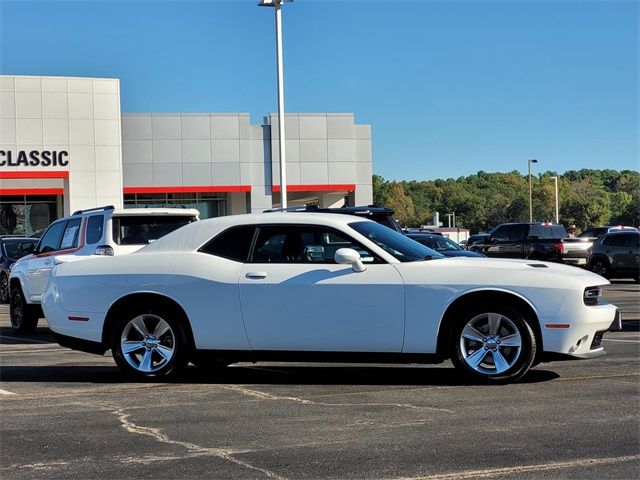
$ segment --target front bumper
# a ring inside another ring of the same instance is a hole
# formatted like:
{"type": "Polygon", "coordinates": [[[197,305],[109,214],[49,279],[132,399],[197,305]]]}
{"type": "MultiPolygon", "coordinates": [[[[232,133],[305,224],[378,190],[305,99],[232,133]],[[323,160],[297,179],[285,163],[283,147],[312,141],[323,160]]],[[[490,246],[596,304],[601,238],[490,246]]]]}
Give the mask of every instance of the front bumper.
{"type": "Polygon", "coordinates": [[[566,355],[576,358],[594,358],[605,354],[604,348],[601,344],[603,334],[608,331],[620,331],[622,327],[620,311],[616,306],[606,303],[583,307],[579,315],[579,321],[568,319],[563,322],[567,326],[563,328],[553,328],[553,325],[543,325],[543,342],[545,352],[566,355]]]}

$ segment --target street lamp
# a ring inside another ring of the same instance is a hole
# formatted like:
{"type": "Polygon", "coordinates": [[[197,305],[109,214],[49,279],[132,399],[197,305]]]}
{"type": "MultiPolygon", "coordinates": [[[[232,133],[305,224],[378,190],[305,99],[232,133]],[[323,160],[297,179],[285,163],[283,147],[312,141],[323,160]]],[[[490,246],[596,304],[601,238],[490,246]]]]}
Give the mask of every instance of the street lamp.
{"type": "Polygon", "coordinates": [[[558,177],[556,176],[549,177],[554,180],[555,184],[555,223],[559,223],[559,207],[558,186],[558,177]]]}
{"type": "Polygon", "coordinates": [[[531,164],[533,163],[537,163],[539,162],[535,159],[532,159],[528,160],[528,165],[529,187],[529,222],[532,222],[532,189],[531,168],[531,164]]]}
{"type": "Polygon", "coordinates": [[[281,14],[282,4],[286,2],[291,2],[294,0],[260,0],[258,6],[274,7],[275,11],[276,35],[277,71],[278,111],[279,149],[280,175],[281,197],[281,208],[287,208],[287,193],[286,170],[285,139],[284,104],[283,71],[282,36],[282,16],[281,14]]]}

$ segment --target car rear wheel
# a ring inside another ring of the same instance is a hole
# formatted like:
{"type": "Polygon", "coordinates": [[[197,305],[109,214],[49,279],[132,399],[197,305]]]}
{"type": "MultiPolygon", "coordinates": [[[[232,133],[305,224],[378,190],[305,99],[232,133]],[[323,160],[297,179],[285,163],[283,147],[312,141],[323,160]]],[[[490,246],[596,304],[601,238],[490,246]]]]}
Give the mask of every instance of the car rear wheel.
{"type": "Polygon", "coordinates": [[[0,274],[0,304],[4,304],[9,303],[9,291],[8,278],[6,274],[0,274]]]}
{"type": "Polygon", "coordinates": [[[605,278],[610,278],[610,268],[607,262],[600,258],[596,258],[591,261],[589,266],[589,270],[605,278]]]}
{"type": "Polygon", "coordinates": [[[27,303],[20,287],[16,287],[11,291],[10,306],[10,316],[11,326],[14,332],[21,334],[31,333],[35,331],[39,320],[39,316],[35,308],[27,303]]]}
{"type": "Polygon", "coordinates": [[[121,320],[116,322],[112,331],[111,342],[112,353],[116,363],[125,374],[140,378],[165,376],[180,369],[186,365],[188,358],[188,345],[184,329],[177,313],[171,310],[142,312],[138,311],[131,311],[122,316],[121,320]]]}
{"type": "Polygon", "coordinates": [[[513,382],[521,378],[533,366],[537,347],[534,333],[522,314],[510,307],[487,306],[470,309],[463,313],[453,328],[450,343],[451,358],[454,365],[468,376],[479,381],[491,383],[502,383],[513,382]]]}

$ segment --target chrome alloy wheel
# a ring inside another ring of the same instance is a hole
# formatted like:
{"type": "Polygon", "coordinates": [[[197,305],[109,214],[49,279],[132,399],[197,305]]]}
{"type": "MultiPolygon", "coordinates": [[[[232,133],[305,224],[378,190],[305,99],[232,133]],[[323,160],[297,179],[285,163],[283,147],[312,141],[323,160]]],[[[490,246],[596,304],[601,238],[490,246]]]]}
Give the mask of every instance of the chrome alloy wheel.
{"type": "Polygon", "coordinates": [[[120,347],[124,358],[131,367],[142,373],[154,373],[166,366],[175,357],[176,339],[173,331],[167,322],[159,316],[151,314],[142,314],[129,321],[123,330],[120,339],[120,347]]]}
{"type": "Polygon", "coordinates": [[[508,370],[518,361],[522,348],[522,340],[520,332],[514,323],[507,317],[498,313],[482,313],[469,320],[460,334],[460,350],[468,366],[481,373],[491,375],[500,374],[508,370]]]}

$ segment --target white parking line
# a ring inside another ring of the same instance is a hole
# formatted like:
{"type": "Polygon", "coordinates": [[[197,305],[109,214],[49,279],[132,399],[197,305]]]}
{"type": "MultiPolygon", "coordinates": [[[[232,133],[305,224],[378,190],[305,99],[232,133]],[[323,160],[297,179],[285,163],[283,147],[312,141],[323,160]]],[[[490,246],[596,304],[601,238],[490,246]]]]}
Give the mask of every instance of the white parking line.
{"type": "Polygon", "coordinates": [[[14,392],[10,392],[2,389],[0,389],[0,394],[5,395],[15,395],[15,393],[14,392]]]}
{"type": "Polygon", "coordinates": [[[603,341],[617,342],[628,343],[640,343],[640,340],[631,340],[613,339],[603,338],[603,341]]]}

